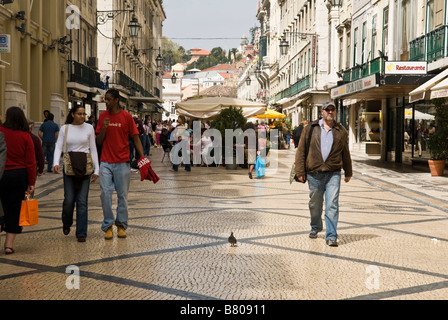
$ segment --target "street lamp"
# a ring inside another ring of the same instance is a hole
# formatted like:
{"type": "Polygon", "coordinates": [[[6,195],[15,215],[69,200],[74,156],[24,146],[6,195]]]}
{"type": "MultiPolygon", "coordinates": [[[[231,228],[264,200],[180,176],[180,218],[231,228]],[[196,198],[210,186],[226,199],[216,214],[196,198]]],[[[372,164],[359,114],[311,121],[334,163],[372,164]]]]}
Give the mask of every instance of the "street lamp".
{"type": "Polygon", "coordinates": [[[159,53],[155,60],[156,60],[156,65],[158,69],[162,68],[164,59],[163,58],[161,54],[161,49],[160,47],[157,49],[153,48],[145,49],[140,49],[136,51],[154,51],[158,50],[159,52],[159,53]]]}
{"type": "Polygon", "coordinates": [[[129,25],[128,24],[130,35],[132,38],[136,37],[141,28],[142,28],[137,19],[134,13],[135,13],[135,9],[134,8],[132,9],[114,10],[98,11],[97,9],[96,13],[97,25],[103,25],[109,21],[109,20],[113,20],[120,14],[124,12],[132,13],[133,15],[129,25]]]}
{"type": "Polygon", "coordinates": [[[250,76],[248,76],[245,81],[247,86],[250,86],[251,82],[251,80],[250,76]]]}
{"type": "MultiPolygon", "coordinates": [[[[282,38],[282,39],[279,46],[280,48],[280,54],[282,55],[286,55],[289,48],[289,45],[288,41],[284,38],[282,38]]],[[[305,39],[310,36],[316,36],[316,33],[312,33],[294,32],[285,32],[285,36],[287,34],[291,34],[296,36],[300,36],[302,38],[300,39],[305,39]]]]}
{"type": "Polygon", "coordinates": [[[177,78],[175,74],[174,73],[171,79],[172,84],[176,84],[177,78]]]}
{"type": "Polygon", "coordinates": [[[131,37],[133,38],[137,37],[138,33],[142,27],[141,26],[138,21],[135,15],[134,14],[131,20],[129,25],[128,26],[130,34],[131,37]]]}
{"type": "Polygon", "coordinates": [[[281,41],[279,46],[280,48],[280,54],[282,55],[286,55],[289,47],[289,43],[285,39],[281,39],[283,40],[281,41]]]}
{"type": "Polygon", "coordinates": [[[341,7],[342,5],[342,1],[344,0],[329,0],[329,4],[330,2],[331,6],[336,7],[341,7]]]}

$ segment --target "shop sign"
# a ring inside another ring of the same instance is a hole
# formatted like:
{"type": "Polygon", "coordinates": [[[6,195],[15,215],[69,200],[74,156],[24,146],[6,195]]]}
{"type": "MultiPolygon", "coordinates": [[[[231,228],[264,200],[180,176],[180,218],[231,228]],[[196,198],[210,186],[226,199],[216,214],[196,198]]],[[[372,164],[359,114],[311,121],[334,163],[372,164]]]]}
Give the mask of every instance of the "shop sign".
{"type": "Polygon", "coordinates": [[[427,74],[427,61],[386,61],[385,64],[385,74],[401,74],[406,75],[423,74],[427,74]]]}
{"type": "Polygon", "coordinates": [[[377,86],[376,79],[376,75],[375,74],[369,76],[338,87],[333,89],[331,89],[331,99],[335,99],[341,96],[342,96],[354,93],[371,88],[375,87],[377,86]]]}
{"type": "Polygon", "coordinates": [[[448,89],[440,89],[442,90],[437,90],[431,91],[431,94],[430,99],[440,98],[447,97],[448,97],[448,89]]]}
{"type": "Polygon", "coordinates": [[[0,34],[0,53],[10,53],[10,46],[11,48],[10,41],[10,35],[8,34],[0,34]]]}

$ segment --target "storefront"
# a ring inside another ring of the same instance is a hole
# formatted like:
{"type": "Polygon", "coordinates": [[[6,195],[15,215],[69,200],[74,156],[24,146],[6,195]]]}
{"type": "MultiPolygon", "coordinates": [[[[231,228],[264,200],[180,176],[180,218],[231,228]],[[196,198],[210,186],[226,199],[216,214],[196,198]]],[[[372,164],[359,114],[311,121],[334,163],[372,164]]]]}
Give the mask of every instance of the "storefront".
{"type": "Polygon", "coordinates": [[[409,104],[409,93],[433,77],[433,75],[421,74],[410,74],[376,73],[357,80],[334,88],[330,90],[331,99],[335,101],[339,107],[337,119],[347,127],[349,132],[350,148],[364,151],[368,155],[379,155],[383,161],[390,161],[402,163],[404,159],[411,164],[413,156],[411,147],[415,140],[412,128],[415,124],[412,120],[415,115],[414,110],[425,112],[429,111],[424,104],[418,105],[409,104]],[[405,130],[410,137],[405,144],[405,130]],[[406,111],[409,115],[409,108],[411,112],[411,118],[405,118],[406,111]]]}
{"type": "Polygon", "coordinates": [[[86,112],[86,119],[93,114],[98,119],[98,96],[102,96],[99,90],[95,92],[91,92],[90,90],[86,91],[78,90],[80,89],[68,88],[68,102],[67,111],[78,105],[84,107],[86,112]]]}

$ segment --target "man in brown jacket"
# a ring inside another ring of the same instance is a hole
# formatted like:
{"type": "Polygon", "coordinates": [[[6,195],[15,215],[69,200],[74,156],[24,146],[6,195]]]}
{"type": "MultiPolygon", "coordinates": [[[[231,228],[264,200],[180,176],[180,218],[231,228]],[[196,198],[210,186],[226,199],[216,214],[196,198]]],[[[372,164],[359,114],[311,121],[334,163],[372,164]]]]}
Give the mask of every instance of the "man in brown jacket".
{"type": "Polygon", "coordinates": [[[346,129],[339,123],[335,122],[336,108],[335,103],[328,102],[323,105],[321,110],[322,118],[313,122],[304,128],[300,140],[296,153],[295,162],[295,170],[297,178],[301,182],[308,180],[310,192],[310,198],[309,205],[311,220],[311,231],[309,235],[310,238],[317,238],[317,233],[323,230],[322,218],[323,200],[325,195],[325,205],[326,243],[330,246],[337,246],[337,225],[339,213],[339,196],[341,176],[341,169],[344,169],[345,178],[345,182],[349,182],[352,175],[352,165],[350,153],[348,145],[348,135],[346,129]]]}

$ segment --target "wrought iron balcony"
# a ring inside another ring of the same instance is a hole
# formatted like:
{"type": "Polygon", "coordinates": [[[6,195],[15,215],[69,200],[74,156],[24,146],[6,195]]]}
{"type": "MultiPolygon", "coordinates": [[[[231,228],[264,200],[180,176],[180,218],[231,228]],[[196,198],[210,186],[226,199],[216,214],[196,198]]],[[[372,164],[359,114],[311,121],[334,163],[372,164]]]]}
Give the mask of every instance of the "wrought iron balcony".
{"type": "Polygon", "coordinates": [[[284,98],[288,98],[293,96],[305,90],[310,88],[310,76],[308,75],[295,83],[290,87],[277,94],[275,97],[275,102],[276,102],[284,98]]]}
{"type": "Polygon", "coordinates": [[[360,65],[357,65],[347,70],[343,71],[343,82],[351,82],[376,73],[381,73],[383,68],[383,58],[379,57],[360,65]]]}
{"type": "Polygon", "coordinates": [[[100,73],[93,69],[85,65],[73,60],[68,60],[68,77],[69,77],[68,81],[78,83],[84,85],[88,87],[95,87],[100,88],[100,73]]]}
{"type": "Polygon", "coordinates": [[[119,70],[116,71],[115,79],[115,83],[135,92],[139,92],[141,96],[148,97],[154,97],[150,93],[139,84],[133,80],[123,72],[119,70]]]}
{"type": "Polygon", "coordinates": [[[447,56],[447,52],[445,52],[445,36],[447,32],[448,26],[444,25],[422,36],[415,39],[410,42],[410,61],[424,61],[431,62],[443,57],[447,56]],[[427,51],[425,55],[425,47],[427,51]]]}

